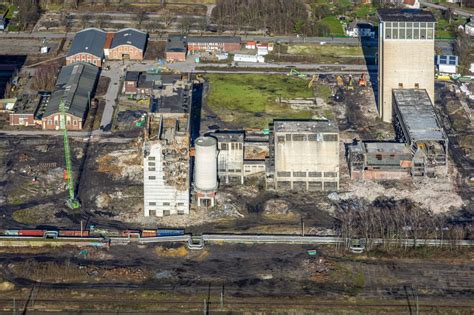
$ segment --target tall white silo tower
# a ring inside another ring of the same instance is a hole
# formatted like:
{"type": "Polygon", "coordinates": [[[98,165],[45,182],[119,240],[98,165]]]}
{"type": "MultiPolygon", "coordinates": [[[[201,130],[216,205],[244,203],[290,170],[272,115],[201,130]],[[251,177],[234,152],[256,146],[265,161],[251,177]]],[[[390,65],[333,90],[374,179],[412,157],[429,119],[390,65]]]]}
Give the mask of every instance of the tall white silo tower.
{"type": "Polygon", "coordinates": [[[218,185],[217,178],[217,140],[211,137],[200,137],[195,140],[195,151],[194,174],[194,189],[196,193],[197,202],[198,206],[202,206],[211,207],[215,205],[215,197],[218,185]]]}

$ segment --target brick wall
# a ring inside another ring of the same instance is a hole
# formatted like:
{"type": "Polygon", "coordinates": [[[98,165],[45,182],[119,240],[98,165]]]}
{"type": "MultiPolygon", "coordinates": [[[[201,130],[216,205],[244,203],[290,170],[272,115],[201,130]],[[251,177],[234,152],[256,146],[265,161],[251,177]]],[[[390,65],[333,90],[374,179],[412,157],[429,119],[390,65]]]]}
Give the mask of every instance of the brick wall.
{"type": "Polygon", "coordinates": [[[166,52],[166,60],[169,61],[185,61],[186,59],[186,53],[184,52],[166,52]]]}
{"type": "Polygon", "coordinates": [[[102,67],[102,62],[101,58],[98,57],[87,53],[80,53],[72,56],[66,57],[66,64],[68,65],[72,63],[79,62],[86,62],[94,65],[98,67],[102,67]]]}
{"type": "MultiPolygon", "coordinates": [[[[52,130],[59,130],[60,126],[60,113],[56,113],[47,117],[43,117],[42,122],[42,127],[43,129],[52,130]]],[[[81,118],[68,114],[66,114],[67,124],[67,129],[70,130],[82,130],[82,126],[83,122],[81,118]]]]}
{"type": "Polygon", "coordinates": [[[113,60],[122,60],[124,56],[124,55],[128,55],[131,61],[132,60],[143,60],[143,51],[134,46],[128,45],[122,45],[111,49],[113,48],[110,49],[108,59],[113,60]]]}

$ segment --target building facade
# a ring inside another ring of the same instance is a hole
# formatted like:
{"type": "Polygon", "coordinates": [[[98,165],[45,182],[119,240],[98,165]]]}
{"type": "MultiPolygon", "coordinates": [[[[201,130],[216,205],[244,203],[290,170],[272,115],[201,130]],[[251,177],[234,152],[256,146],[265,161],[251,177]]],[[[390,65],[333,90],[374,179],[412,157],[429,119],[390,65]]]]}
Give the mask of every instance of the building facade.
{"type": "Polygon", "coordinates": [[[241,49],[241,38],[233,36],[197,36],[195,37],[188,37],[187,42],[187,48],[190,53],[197,51],[222,51],[226,52],[231,51],[237,51],[241,49]]]}
{"type": "Polygon", "coordinates": [[[106,33],[100,29],[94,28],[88,28],[77,32],[73,40],[70,48],[66,57],[66,63],[67,65],[78,62],[86,62],[101,68],[104,57],[104,47],[106,40],[106,33]]]}
{"type": "Polygon", "coordinates": [[[119,31],[115,34],[111,42],[110,48],[108,50],[108,59],[113,60],[136,60],[140,61],[143,60],[146,47],[147,39],[147,34],[138,30],[131,28],[127,28],[119,31]]]}
{"type": "Polygon", "coordinates": [[[184,61],[186,60],[187,48],[186,38],[183,36],[169,36],[167,42],[165,51],[165,55],[166,61],[184,61]]]}
{"type": "Polygon", "coordinates": [[[274,188],[278,190],[313,191],[336,191],[339,187],[339,135],[338,128],[328,120],[316,120],[286,121],[282,120],[280,121],[274,121],[273,128],[273,163],[274,188]]]}
{"type": "Polygon", "coordinates": [[[379,17],[379,49],[378,62],[379,66],[378,87],[378,100],[377,104],[379,115],[384,122],[391,122],[393,113],[392,108],[392,89],[415,88],[426,89],[430,98],[434,101],[434,70],[433,61],[434,51],[435,25],[436,21],[432,13],[426,11],[411,9],[381,9],[378,11],[379,17]]]}
{"type": "Polygon", "coordinates": [[[90,105],[90,101],[93,96],[96,86],[99,74],[98,67],[85,63],[75,63],[63,67],[60,72],[57,80],[55,89],[50,98],[46,106],[41,119],[43,129],[53,129],[58,130],[60,127],[60,119],[61,115],[60,108],[60,103],[64,100],[66,111],[66,125],[68,130],[81,130],[84,125],[90,105]]]}
{"type": "Polygon", "coordinates": [[[237,183],[244,184],[244,131],[224,131],[222,132],[216,132],[211,134],[211,136],[217,139],[218,157],[218,175],[220,183],[230,184],[231,183],[237,183]]]}

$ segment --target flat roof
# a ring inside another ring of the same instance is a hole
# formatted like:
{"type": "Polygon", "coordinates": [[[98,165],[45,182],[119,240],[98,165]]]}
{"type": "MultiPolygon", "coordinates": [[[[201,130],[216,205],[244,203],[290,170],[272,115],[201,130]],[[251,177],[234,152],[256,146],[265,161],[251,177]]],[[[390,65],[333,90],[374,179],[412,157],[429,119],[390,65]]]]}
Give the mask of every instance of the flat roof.
{"type": "Polygon", "coordinates": [[[166,96],[162,96],[155,101],[157,102],[156,106],[152,106],[152,112],[161,113],[190,113],[191,99],[188,89],[176,88],[172,95],[166,96]]]}
{"type": "Polygon", "coordinates": [[[432,13],[428,11],[417,9],[378,9],[378,13],[380,20],[385,21],[391,21],[395,22],[399,21],[404,22],[436,22],[436,19],[432,13]]]}
{"type": "Polygon", "coordinates": [[[220,130],[209,134],[212,136],[216,138],[220,142],[243,142],[244,140],[244,131],[232,130],[224,130],[220,131],[220,130]]]}
{"type": "Polygon", "coordinates": [[[328,120],[274,120],[273,124],[275,132],[311,132],[318,133],[316,132],[331,133],[338,133],[339,131],[336,125],[328,120]]]}
{"type": "Polygon", "coordinates": [[[389,142],[362,142],[365,146],[367,153],[410,153],[410,152],[405,143],[389,142]]]}
{"type": "Polygon", "coordinates": [[[230,43],[240,43],[241,41],[241,37],[235,36],[189,36],[187,40],[189,44],[190,43],[196,42],[197,43],[217,42],[230,43]]]}
{"type": "Polygon", "coordinates": [[[429,141],[446,141],[446,136],[439,124],[430,99],[425,89],[393,89],[393,94],[395,101],[395,108],[398,113],[402,123],[405,127],[409,135],[411,141],[418,141],[422,140],[429,141]]]}

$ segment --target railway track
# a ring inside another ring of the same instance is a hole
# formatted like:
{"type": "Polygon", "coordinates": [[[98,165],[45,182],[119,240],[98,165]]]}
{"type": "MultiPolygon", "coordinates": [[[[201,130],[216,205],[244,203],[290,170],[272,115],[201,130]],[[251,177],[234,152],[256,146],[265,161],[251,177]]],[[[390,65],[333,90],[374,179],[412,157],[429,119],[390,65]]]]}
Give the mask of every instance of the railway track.
{"type": "MultiPolygon", "coordinates": [[[[142,313],[145,311],[135,311],[138,306],[158,309],[168,308],[172,306],[178,306],[180,310],[186,309],[191,310],[199,310],[206,306],[208,310],[236,310],[249,308],[253,310],[262,309],[268,309],[270,306],[282,308],[292,308],[313,310],[324,309],[349,309],[353,310],[376,309],[388,309],[400,311],[407,311],[417,307],[413,304],[409,304],[404,301],[400,303],[349,303],[345,302],[291,301],[284,301],[271,298],[267,301],[260,301],[225,299],[221,302],[219,298],[215,298],[215,300],[191,300],[154,300],[102,299],[27,299],[14,300],[17,308],[28,310],[28,314],[32,314],[32,312],[48,310],[48,312],[70,311],[83,312],[96,312],[100,310],[101,314],[107,311],[107,306],[112,307],[124,306],[119,311],[129,313],[142,313]],[[94,308],[90,305],[100,305],[100,308],[94,308]]],[[[417,303],[419,311],[428,312],[445,311],[449,309],[462,310],[474,310],[474,305],[462,304],[451,304],[422,302],[417,303]]],[[[15,311],[12,299],[0,298],[0,310],[7,312],[15,311]]],[[[117,315],[117,310],[112,312],[117,315]]]]}

